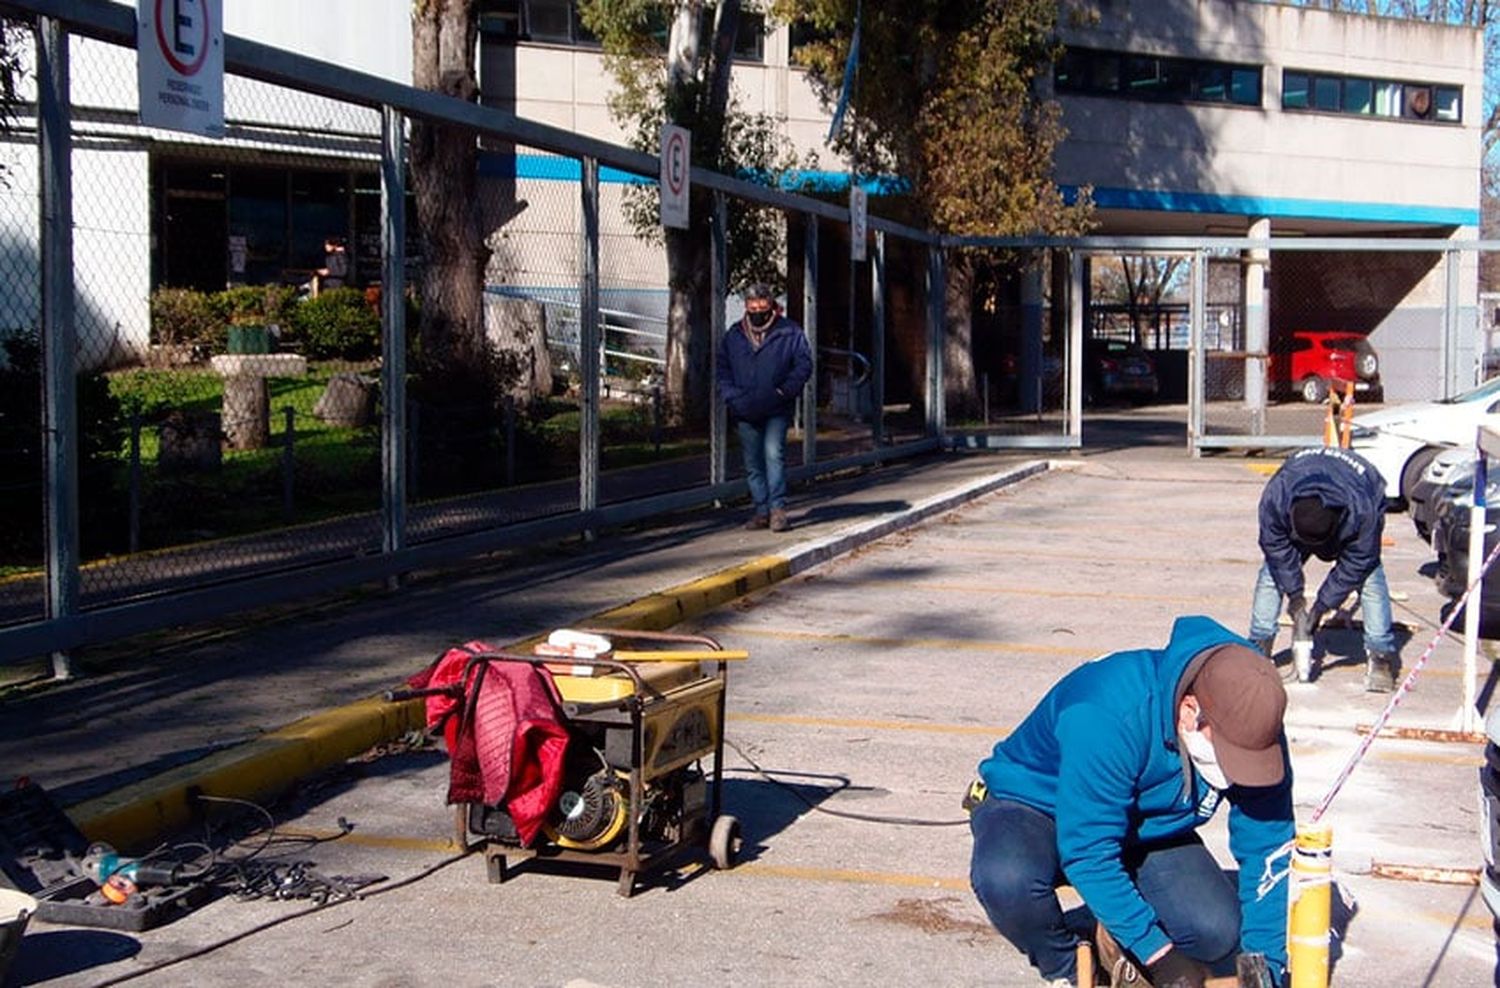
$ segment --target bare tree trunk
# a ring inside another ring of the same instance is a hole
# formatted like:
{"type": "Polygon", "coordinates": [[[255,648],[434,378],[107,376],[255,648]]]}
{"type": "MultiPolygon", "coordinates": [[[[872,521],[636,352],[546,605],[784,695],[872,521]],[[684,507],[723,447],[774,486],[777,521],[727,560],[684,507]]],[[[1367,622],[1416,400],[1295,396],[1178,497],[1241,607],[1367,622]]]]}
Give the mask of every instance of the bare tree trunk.
{"type": "MultiPolygon", "coordinates": [[[[477,183],[477,136],[471,131],[416,119],[413,124],[410,154],[412,184],[423,241],[421,328],[422,364],[433,368],[482,366],[486,355],[483,312],[483,285],[490,252],[486,245],[480,217],[477,183]]],[[[469,102],[477,100],[478,86],[474,71],[477,18],[477,0],[415,0],[412,11],[414,85],[469,102]]]]}
{"type": "Polygon", "coordinates": [[[944,332],[944,394],[950,416],[973,417],[980,406],[973,356],[973,295],[975,276],[973,263],[956,254],[950,254],[945,288],[946,314],[944,332]]]}

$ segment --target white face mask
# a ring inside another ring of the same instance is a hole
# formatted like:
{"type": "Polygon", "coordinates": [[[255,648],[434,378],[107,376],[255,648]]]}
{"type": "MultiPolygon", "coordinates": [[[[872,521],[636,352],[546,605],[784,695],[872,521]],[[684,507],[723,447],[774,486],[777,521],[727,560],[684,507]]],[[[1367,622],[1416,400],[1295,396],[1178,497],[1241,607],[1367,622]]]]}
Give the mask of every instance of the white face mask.
{"type": "Polygon", "coordinates": [[[1230,784],[1217,762],[1216,754],[1211,741],[1200,730],[1182,731],[1180,737],[1197,772],[1209,785],[1219,790],[1226,790],[1230,784]]]}

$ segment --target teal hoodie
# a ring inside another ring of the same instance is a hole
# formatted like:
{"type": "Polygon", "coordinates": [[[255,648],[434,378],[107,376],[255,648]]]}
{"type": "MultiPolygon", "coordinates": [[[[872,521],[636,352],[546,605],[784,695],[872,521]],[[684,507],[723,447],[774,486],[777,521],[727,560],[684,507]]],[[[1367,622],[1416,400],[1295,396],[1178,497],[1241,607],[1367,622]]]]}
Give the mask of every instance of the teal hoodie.
{"type": "Polygon", "coordinates": [[[1268,858],[1294,837],[1290,762],[1281,785],[1263,788],[1231,787],[1221,795],[1193,772],[1178,743],[1176,716],[1178,684],[1192,657],[1206,649],[1230,642],[1250,646],[1247,641],[1206,616],[1179,617],[1166,648],[1120,651],[1079,667],[1059,681],[1018,728],[996,746],[978,768],[991,796],[1024,803],[1055,818],[1060,859],[1065,875],[1099,921],[1138,958],[1147,958],[1171,941],[1123,868],[1122,848],[1181,835],[1209,821],[1222,798],[1230,802],[1229,847],[1238,864],[1242,950],[1263,953],[1278,975],[1285,968],[1288,897],[1284,877],[1262,897],[1258,893],[1268,858]]]}

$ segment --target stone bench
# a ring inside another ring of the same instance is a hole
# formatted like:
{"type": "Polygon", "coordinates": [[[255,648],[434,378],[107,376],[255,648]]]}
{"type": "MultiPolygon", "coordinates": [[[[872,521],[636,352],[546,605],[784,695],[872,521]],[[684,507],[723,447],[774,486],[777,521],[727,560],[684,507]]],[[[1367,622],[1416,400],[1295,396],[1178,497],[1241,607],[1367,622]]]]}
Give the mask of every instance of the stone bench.
{"type": "Polygon", "coordinates": [[[257,449],[267,445],[269,438],[269,394],[267,379],[273,377],[301,377],[307,374],[307,359],[298,354],[225,354],[213,356],[210,361],[213,370],[224,379],[222,410],[222,423],[226,445],[232,449],[257,449]]]}

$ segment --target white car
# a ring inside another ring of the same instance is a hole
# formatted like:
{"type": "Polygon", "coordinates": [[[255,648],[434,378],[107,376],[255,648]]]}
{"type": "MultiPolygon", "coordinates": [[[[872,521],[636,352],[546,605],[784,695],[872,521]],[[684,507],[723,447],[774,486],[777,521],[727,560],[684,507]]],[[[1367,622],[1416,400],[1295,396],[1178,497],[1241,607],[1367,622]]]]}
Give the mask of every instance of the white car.
{"type": "Polygon", "coordinates": [[[1377,467],[1385,482],[1387,499],[1402,505],[1434,457],[1445,447],[1473,446],[1479,425],[1500,426],[1500,377],[1496,377],[1473,389],[1447,400],[1400,405],[1354,417],[1351,447],[1377,467]]]}

